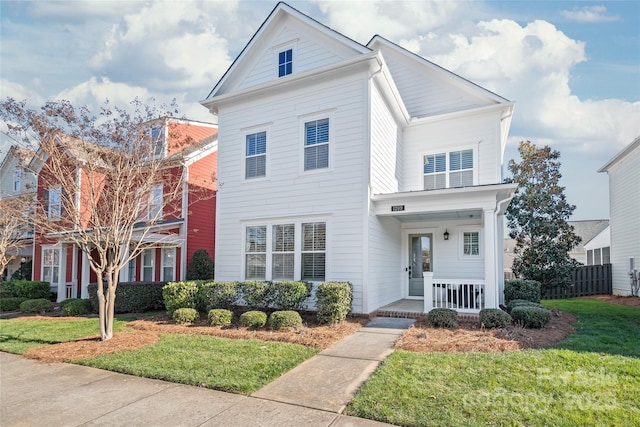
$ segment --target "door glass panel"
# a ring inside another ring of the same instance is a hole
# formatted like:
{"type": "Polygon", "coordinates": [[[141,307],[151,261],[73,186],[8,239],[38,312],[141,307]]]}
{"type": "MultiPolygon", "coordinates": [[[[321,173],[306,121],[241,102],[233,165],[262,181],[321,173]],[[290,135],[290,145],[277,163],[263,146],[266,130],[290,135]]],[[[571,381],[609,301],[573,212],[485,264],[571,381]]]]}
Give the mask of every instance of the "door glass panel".
{"type": "Polygon", "coordinates": [[[431,234],[425,235],[413,235],[409,236],[410,244],[410,258],[409,263],[410,267],[409,276],[409,296],[423,296],[424,294],[423,272],[428,271],[432,271],[432,261],[431,234]]]}

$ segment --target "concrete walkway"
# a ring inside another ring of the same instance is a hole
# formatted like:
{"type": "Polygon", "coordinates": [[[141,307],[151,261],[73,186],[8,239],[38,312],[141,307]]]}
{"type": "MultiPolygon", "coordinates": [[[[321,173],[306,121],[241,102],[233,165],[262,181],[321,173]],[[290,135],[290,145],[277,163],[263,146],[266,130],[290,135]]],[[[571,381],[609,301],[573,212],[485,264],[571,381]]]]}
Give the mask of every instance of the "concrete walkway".
{"type": "Polygon", "coordinates": [[[249,397],[189,386],[121,374],[83,366],[62,363],[44,364],[15,355],[0,352],[0,426],[153,426],[303,426],[335,427],[382,426],[386,424],[340,414],[359,387],[375,369],[392,351],[393,343],[410,324],[412,320],[377,318],[356,333],[349,336],[285,374],[249,397]]]}

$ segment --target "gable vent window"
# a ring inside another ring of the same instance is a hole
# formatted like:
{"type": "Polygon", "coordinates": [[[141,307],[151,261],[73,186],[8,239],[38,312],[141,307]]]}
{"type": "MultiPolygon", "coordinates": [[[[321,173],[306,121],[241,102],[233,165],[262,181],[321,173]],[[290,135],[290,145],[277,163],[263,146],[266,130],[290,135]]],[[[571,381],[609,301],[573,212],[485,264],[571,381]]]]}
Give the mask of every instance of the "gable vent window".
{"type": "Polygon", "coordinates": [[[266,131],[252,134],[246,136],[246,153],[245,176],[246,179],[262,177],[266,176],[266,131]]]}
{"type": "Polygon", "coordinates": [[[286,76],[292,74],[293,56],[293,49],[289,49],[278,53],[278,76],[281,77],[286,76]]]}
{"type": "Polygon", "coordinates": [[[318,120],[305,123],[304,160],[304,170],[311,170],[325,168],[329,166],[328,158],[329,154],[329,118],[318,120]]]}
{"type": "Polygon", "coordinates": [[[424,189],[429,190],[460,187],[472,186],[474,174],[473,168],[474,162],[472,149],[457,151],[446,153],[441,153],[424,156],[424,164],[423,168],[424,182],[424,189]]]}

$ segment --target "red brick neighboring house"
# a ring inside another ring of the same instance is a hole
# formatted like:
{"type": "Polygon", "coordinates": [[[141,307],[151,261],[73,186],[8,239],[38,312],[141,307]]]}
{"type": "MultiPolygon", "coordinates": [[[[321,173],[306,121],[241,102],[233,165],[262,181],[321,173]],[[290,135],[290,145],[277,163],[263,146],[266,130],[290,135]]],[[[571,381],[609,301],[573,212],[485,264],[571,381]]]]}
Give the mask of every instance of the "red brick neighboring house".
{"type": "MultiPolygon", "coordinates": [[[[186,120],[168,119],[153,127],[153,132],[160,132],[162,144],[156,146],[156,155],[166,159],[167,166],[163,173],[167,178],[183,176],[183,187],[181,199],[171,201],[172,206],[166,206],[159,221],[154,224],[151,232],[143,237],[149,246],[120,272],[120,282],[131,281],[169,281],[185,279],[188,263],[196,250],[204,248],[215,258],[216,183],[215,178],[217,167],[217,125],[186,120]],[[177,131],[192,141],[188,146],[177,149],[168,140],[177,131]]],[[[95,273],[89,267],[88,256],[75,243],[65,241],[64,233],[44,235],[36,229],[34,245],[33,280],[49,281],[58,301],[70,298],[88,298],[88,285],[97,281],[95,273]]],[[[46,168],[36,163],[43,157],[37,155],[31,167],[38,172],[37,194],[45,209],[60,211],[59,196],[52,193],[52,178],[46,174],[46,168]]],[[[88,191],[86,176],[88,172],[79,165],[76,175],[80,181],[79,192],[88,191]]],[[[166,195],[165,187],[160,182],[155,193],[149,195],[149,206],[166,195]]],[[[82,149],[66,151],[69,156],[82,157],[82,149]]],[[[83,215],[82,197],[78,195],[76,207],[83,215]]],[[[63,211],[61,220],[65,221],[63,211]]]]}

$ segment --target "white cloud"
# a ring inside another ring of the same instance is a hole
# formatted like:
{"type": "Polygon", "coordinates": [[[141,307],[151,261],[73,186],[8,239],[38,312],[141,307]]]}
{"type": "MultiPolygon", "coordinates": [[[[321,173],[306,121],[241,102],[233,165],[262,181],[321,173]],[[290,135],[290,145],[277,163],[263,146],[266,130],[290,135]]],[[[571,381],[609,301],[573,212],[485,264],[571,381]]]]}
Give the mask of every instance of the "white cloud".
{"type": "Polygon", "coordinates": [[[617,15],[607,15],[607,8],[604,6],[598,5],[600,6],[591,6],[575,7],[571,10],[564,10],[561,12],[564,17],[571,20],[588,23],[610,22],[619,21],[620,17],[617,15]]]}
{"type": "Polygon", "coordinates": [[[482,86],[516,102],[516,109],[513,123],[515,131],[529,136],[523,139],[552,140],[558,145],[576,147],[591,150],[607,150],[613,144],[622,147],[640,133],[640,102],[633,103],[612,99],[598,101],[580,99],[572,93],[569,85],[572,67],[586,60],[585,43],[571,39],[553,25],[545,21],[535,21],[524,26],[510,20],[491,20],[478,23],[475,35],[469,37],[463,34],[447,34],[411,40],[406,43],[414,48],[419,45],[421,54],[438,64],[482,86]],[[440,46],[451,45],[448,51],[435,55],[428,55],[434,37],[440,46]]]}

